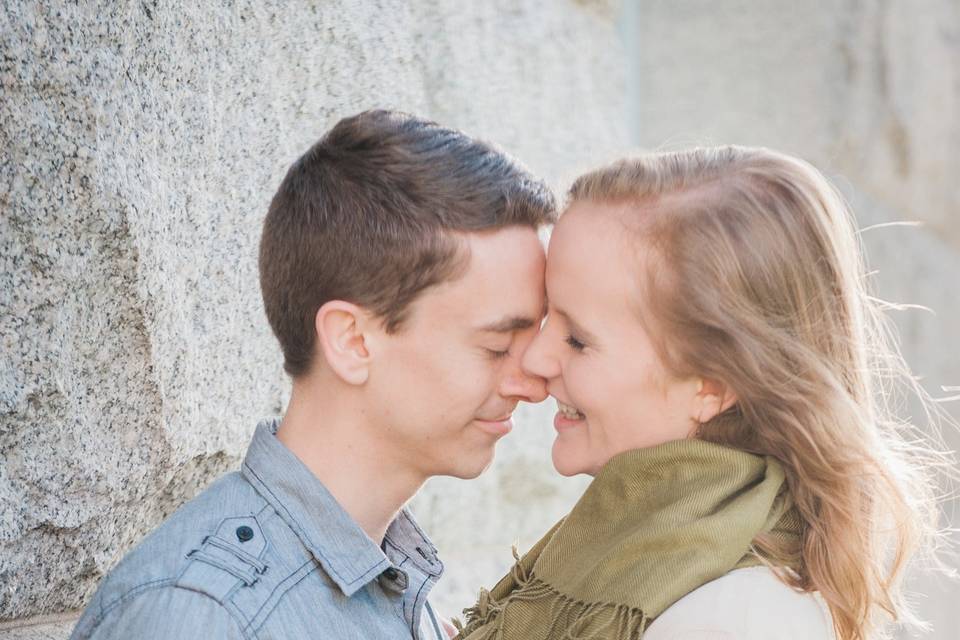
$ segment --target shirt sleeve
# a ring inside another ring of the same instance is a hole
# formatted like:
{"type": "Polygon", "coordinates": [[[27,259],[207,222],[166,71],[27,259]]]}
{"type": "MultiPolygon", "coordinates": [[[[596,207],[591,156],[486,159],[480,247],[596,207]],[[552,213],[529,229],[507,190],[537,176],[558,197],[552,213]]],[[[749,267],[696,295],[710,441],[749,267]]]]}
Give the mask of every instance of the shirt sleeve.
{"type": "Polygon", "coordinates": [[[157,640],[185,640],[195,638],[207,640],[242,640],[247,638],[234,616],[218,602],[202,593],[175,587],[163,587],[145,591],[122,602],[108,612],[93,629],[88,640],[127,640],[134,638],[157,640]]]}

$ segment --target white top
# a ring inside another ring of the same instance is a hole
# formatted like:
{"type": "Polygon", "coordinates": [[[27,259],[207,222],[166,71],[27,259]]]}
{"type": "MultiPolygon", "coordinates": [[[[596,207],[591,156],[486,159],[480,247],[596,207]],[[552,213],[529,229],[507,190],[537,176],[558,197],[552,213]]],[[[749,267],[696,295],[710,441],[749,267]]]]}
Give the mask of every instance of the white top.
{"type": "Polygon", "coordinates": [[[759,566],[735,570],[692,591],[664,611],[650,626],[643,636],[643,640],[835,640],[832,619],[826,605],[818,595],[798,592],[783,583],[767,567],[759,566]]]}

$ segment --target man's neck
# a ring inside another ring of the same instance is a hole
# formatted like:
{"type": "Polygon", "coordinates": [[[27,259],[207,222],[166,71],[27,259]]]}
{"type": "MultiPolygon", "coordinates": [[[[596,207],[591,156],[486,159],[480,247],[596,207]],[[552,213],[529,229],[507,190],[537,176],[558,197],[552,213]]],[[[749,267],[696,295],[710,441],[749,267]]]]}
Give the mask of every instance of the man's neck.
{"type": "Polygon", "coordinates": [[[396,459],[397,455],[366,421],[362,408],[353,406],[346,394],[324,392],[324,385],[317,382],[296,381],[289,405],[277,433],[278,439],[303,462],[374,542],[380,545],[387,529],[400,510],[416,493],[426,480],[396,459]]]}

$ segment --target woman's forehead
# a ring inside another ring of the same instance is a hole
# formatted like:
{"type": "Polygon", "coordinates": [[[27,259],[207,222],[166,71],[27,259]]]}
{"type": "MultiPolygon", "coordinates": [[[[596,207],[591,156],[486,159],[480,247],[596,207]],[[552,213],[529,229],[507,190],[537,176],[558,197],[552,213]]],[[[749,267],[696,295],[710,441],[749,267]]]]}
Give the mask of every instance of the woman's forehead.
{"type": "Polygon", "coordinates": [[[628,309],[627,301],[635,295],[636,281],[635,272],[638,267],[634,245],[636,239],[629,237],[621,222],[621,213],[609,206],[607,210],[589,209],[592,204],[584,203],[568,210],[569,217],[562,218],[554,231],[547,257],[547,290],[551,305],[563,307],[597,305],[608,311],[615,308],[628,309]]]}

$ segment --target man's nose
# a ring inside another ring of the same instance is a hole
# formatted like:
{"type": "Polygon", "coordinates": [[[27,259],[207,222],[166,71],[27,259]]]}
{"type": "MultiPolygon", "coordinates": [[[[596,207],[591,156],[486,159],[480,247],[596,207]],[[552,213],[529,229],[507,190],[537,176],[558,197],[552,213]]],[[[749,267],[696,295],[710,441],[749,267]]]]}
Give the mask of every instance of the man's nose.
{"type": "Polygon", "coordinates": [[[517,390],[513,395],[519,396],[524,402],[542,402],[547,399],[547,381],[539,376],[533,376],[518,368],[515,384],[517,390]]]}
{"type": "Polygon", "coordinates": [[[513,397],[525,402],[536,403],[541,402],[547,398],[546,380],[542,377],[525,372],[521,367],[516,366],[513,370],[504,380],[501,387],[501,395],[505,397],[513,397]]]}

